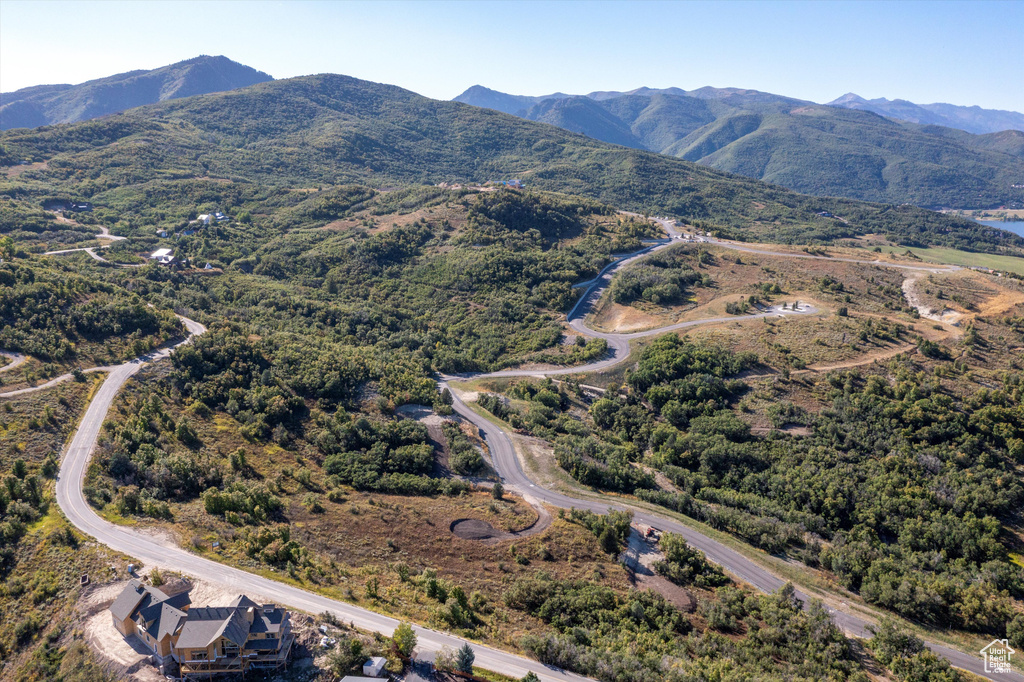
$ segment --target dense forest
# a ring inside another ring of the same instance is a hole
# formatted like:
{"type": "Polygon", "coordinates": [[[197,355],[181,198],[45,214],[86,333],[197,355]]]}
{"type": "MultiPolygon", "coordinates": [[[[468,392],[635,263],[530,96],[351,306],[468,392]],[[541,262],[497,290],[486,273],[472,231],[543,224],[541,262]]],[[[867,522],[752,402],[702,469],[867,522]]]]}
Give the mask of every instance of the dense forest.
{"type": "Polygon", "coordinates": [[[101,282],[74,274],[71,269],[51,270],[15,262],[0,264],[0,348],[29,354],[46,363],[71,363],[77,360],[84,346],[116,359],[128,359],[142,354],[181,333],[182,326],[173,314],[147,306],[143,300],[115,284],[101,282]]]}
{"type": "Polygon", "coordinates": [[[805,422],[812,434],[797,438],[781,434],[756,438],[734,408],[751,386],[731,377],[757,364],[757,358],[666,336],[645,347],[628,379],[626,395],[599,398],[589,407],[590,427],[569,416],[570,396],[552,384],[517,383],[505,391],[512,398],[529,401],[524,409],[483,398],[481,405],[516,427],[552,440],[558,463],[581,484],[634,494],[640,499],[691,516],[773,553],[787,553],[835,575],[842,584],[871,602],[926,624],[1004,636],[1024,597],[1024,573],[1007,548],[1005,522],[1024,505],[1024,488],[1015,473],[1024,460],[1024,409],[1019,375],[1003,373],[1003,384],[963,396],[953,382],[911,360],[892,359],[885,375],[852,371],[831,373],[819,390],[830,407],[813,416],[787,402],[769,409],[779,425],[805,422]],[[660,490],[651,476],[632,466],[635,461],[654,468],[671,481],[674,491],[660,490]]]}

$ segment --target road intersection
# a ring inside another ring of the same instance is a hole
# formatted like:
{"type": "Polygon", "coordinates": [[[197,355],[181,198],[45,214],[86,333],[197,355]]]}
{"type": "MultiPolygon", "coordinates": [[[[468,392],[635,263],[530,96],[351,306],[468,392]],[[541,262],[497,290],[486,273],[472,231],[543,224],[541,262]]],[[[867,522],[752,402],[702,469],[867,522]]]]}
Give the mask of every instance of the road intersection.
{"type": "MultiPolygon", "coordinates": [[[[398,624],[396,619],[200,557],[179,547],[159,541],[133,528],[115,525],[99,517],[84,498],[82,484],[104,420],[119,390],[145,365],[168,357],[173,349],[166,348],[112,368],[90,404],[64,456],[57,482],[57,502],[72,525],[108,546],[151,565],[200,577],[240,592],[248,592],[314,614],[327,612],[364,630],[390,634],[398,624]]],[[[545,503],[562,508],[574,507],[604,513],[610,508],[631,509],[637,521],[679,534],[739,580],[767,593],[779,589],[785,581],[757,563],[734,550],[677,521],[638,508],[572,497],[539,486],[525,474],[509,435],[454,396],[454,409],[460,416],[477,426],[489,449],[496,472],[509,485],[545,503]]],[[[681,323],[658,329],[628,334],[600,333],[586,327],[585,317],[618,270],[639,258],[677,243],[678,239],[668,239],[612,263],[593,280],[567,319],[574,330],[607,340],[609,347],[608,357],[584,366],[548,371],[516,370],[442,378],[439,388],[452,379],[575,374],[602,370],[627,360],[630,339],[662,334],[686,327],[742,318],[734,316],[681,323]]],[[[586,679],[492,647],[473,644],[477,665],[517,677],[533,671],[545,682],[573,682],[586,679]]],[[[1024,682],[1024,676],[1015,673],[992,676],[985,673],[981,659],[941,645],[929,644],[930,648],[956,666],[987,678],[1024,682]]],[[[443,647],[456,648],[465,643],[462,638],[418,626],[419,650],[435,652],[443,647]]],[[[848,634],[869,637],[866,620],[849,612],[829,609],[835,623],[848,634]]],[[[919,271],[953,270],[953,268],[921,267],[876,261],[829,259],[919,271]]],[[[798,310],[770,308],[748,318],[817,313],[808,305],[798,310]]],[[[800,258],[823,258],[828,257],[756,250],[732,243],[712,241],[726,248],[800,258]]],[[[205,332],[203,325],[182,317],[191,338],[205,332]]],[[[679,237],[669,221],[659,220],[673,238],[679,237]]]]}

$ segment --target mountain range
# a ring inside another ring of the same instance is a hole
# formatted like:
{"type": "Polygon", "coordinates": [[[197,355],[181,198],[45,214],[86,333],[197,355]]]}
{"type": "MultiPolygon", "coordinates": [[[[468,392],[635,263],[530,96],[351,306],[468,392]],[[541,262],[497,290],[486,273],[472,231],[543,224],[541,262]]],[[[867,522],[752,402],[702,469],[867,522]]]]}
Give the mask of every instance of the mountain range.
{"type": "Polygon", "coordinates": [[[937,125],[960,129],[977,134],[995,133],[1007,130],[1024,131],[1024,114],[1012,111],[984,109],[977,106],[959,106],[945,103],[919,104],[900,99],[892,100],[881,98],[867,100],[853,93],[848,93],[826,105],[831,106],[872,112],[883,116],[925,125],[937,125]]]}
{"type": "MultiPolygon", "coordinates": [[[[1024,205],[1024,131],[1010,129],[978,135],[952,126],[958,124],[978,131],[1002,125],[1024,127],[1021,114],[947,105],[917,105],[900,100],[865,100],[851,93],[827,105],[747,89],[703,87],[695,90],[639,88],[628,92],[596,91],[582,97],[559,92],[537,97],[512,95],[474,85],[455,100],[553,125],[608,143],[658,153],[775,184],[807,194],[930,207],[975,208],[1018,207],[1024,205]]],[[[0,129],[29,128],[95,119],[141,106],[244,88],[274,80],[271,76],[223,57],[202,56],[157,69],[133,71],[76,85],[42,85],[0,95],[0,129]]],[[[280,112],[288,120],[291,112],[280,112]]]]}
{"type": "Polygon", "coordinates": [[[164,101],[91,121],[32,130],[19,129],[0,132],[0,165],[40,163],[19,175],[19,191],[34,183],[96,202],[123,202],[127,186],[146,196],[157,183],[234,182],[266,187],[303,187],[363,183],[380,187],[520,179],[528,187],[596,198],[618,208],[684,217],[725,235],[804,243],[872,233],[892,234],[906,243],[932,243],[993,250],[1020,249],[1020,239],[1003,231],[913,207],[871,204],[844,199],[814,197],[663,154],[627,148],[489,109],[427,98],[401,88],[330,73],[261,83],[237,90],[164,101]]]}
{"type": "Polygon", "coordinates": [[[691,91],[642,88],[627,92],[596,92],[580,97],[560,93],[544,97],[518,97],[475,86],[454,100],[495,109],[624,146],[648,150],[777,184],[809,194],[935,207],[980,208],[1022,204],[1024,193],[1018,186],[1024,181],[1024,131],[1010,130],[980,135],[949,127],[896,120],[870,111],[825,105],[748,89],[707,87],[691,91]]]}
{"type": "Polygon", "coordinates": [[[272,80],[270,75],[220,56],[201,56],[152,70],[136,70],[75,85],[40,85],[0,94],[0,129],[31,128],[47,125],[84,121],[132,108],[165,100],[230,90],[272,80]]]}

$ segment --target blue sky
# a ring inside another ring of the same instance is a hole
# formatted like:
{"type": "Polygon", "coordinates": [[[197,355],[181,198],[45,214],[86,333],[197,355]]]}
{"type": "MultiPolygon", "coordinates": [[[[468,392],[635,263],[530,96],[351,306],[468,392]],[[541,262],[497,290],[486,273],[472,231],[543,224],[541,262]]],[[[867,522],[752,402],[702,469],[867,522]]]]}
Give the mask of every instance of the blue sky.
{"type": "Polygon", "coordinates": [[[76,2],[0,0],[0,89],[7,91],[42,83],[74,83],[136,68],[152,68],[202,54],[222,54],[281,78],[329,71],[405,87],[430,97],[449,99],[474,83],[517,94],[578,93],[639,87],[747,87],[824,103],[851,90],[865,97],[903,98],[922,103],[938,101],[1024,111],[1024,69],[1020,29],[1024,24],[1024,1],[993,2],[580,2],[211,2],[76,2]]]}

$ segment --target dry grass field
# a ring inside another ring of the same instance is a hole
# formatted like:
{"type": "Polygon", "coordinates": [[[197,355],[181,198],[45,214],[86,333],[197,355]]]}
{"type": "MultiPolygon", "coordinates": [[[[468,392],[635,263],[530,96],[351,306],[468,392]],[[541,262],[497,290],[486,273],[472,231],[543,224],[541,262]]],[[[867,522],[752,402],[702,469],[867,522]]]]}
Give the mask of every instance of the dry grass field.
{"type": "MultiPolygon", "coordinates": [[[[606,292],[589,321],[593,328],[603,331],[631,332],[660,327],[678,322],[725,315],[725,303],[741,301],[754,294],[775,302],[805,301],[831,312],[842,306],[871,313],[892,312],[905,306],[900,288],[904,273],[894,269],[837,261],[802,259],[739,252],[717,246],[684,244],[675,248],[672,252],[685,254],[684,262],[697,273],[708,275],[712,281],[711,287],[692,287],[686,304],[661,305],[640,301],[627,305],[616,304],[606,292]],[[706,250],[714,257],[709,264],[702,264],[697,257],[698,250],[706,250]],[[783,293],[765,296],[761,285],[777,285],[783,293]]],[[[793,247],[794,254],[804,253],[793,247]]],[[[773,245],[772,250],[786,250],[773,245]]]]}

